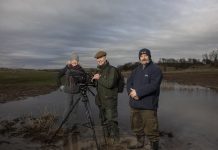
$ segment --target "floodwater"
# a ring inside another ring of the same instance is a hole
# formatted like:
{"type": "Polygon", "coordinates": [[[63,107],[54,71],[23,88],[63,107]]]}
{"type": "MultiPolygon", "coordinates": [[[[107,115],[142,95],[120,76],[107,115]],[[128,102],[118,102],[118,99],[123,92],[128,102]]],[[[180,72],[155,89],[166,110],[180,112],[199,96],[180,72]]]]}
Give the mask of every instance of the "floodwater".
{"type": "MultiPolygon", "coordinates": [[[[165,142],[165,144],[171,144],[171,142],[178,143],[174,145],[179,145],[181,150],[183,149],[198,150],[213,150],[217,149],[218,143],[218,131],[217,133],[218,121],[217,117],[218,111],[218,92],[205,88],[198,86],[191,86],[181,85],[174,83],[163,82],[162,85],[158,113],[160,129],[162,131],[173,133],[173,137],[171,141],[165,142]]],[[[55,114],[61,117],[63,113],[66,106],[66,94],[60,91],[55,91],[49,94],[35,97],[31,97],[24,100],[20,101],[9,102],[4,104],[0,104],[0,119],[10,119],[22,116],[23,115],[30,115],[37,116],[42,114],[45,112],[50,112],[55,114]]],[[[128,97],[126,92],[119,94],[118,106],[119,120],[119,125],[121,133],[131,133],[130,126],[130,111],[128,103],[128,97]]],[[[89,92],[88,95],[91,107],[92,115],[97,125],[99,123],[98,114],[98,110],[94,103],[94,98],[89,92]]],[[[80,102],[79,107],[79,114],[82,122],[84,122],[86,119],[84,107],[83,102],[80,102]]],[[[95,92],[92,88],[91,90],[95,92]]]]}

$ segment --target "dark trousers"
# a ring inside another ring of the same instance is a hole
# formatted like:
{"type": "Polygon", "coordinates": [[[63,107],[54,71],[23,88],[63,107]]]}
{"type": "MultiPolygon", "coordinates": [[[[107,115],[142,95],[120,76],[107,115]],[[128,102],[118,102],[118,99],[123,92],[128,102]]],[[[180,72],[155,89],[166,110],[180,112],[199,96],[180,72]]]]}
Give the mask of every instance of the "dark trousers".
{"type": "Polygon", "coordinates": [[[138,136],[142,136],[146,135],[150,141],[151,142],[155,142],[159,141],[159,133],[158,124],[157,111],[155,110],[145,110],[135,109],[131,108],[131,128],[134,133],[138,136]]]}
{"type": "Polygon", "coordinates": [[[118,120],[117,106],[113,106],[115,107],[99,107],[100,113],[101,122],[102,124],[105,128],[104,131],[105,129],[105,134],[107,137],[111,137],[118,138],[119,136],[118,120]]]}

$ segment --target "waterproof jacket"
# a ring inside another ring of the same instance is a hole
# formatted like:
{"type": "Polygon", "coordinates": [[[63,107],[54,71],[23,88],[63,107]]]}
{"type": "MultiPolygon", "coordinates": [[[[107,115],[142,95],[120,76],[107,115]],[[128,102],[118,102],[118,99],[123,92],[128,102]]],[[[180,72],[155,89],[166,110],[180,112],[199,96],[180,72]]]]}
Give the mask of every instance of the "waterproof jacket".
{"type": "Polygon", "coordinates": [[[117,85],[118,79],[119,77],[117,72],[115,68],[110,65],[109,62],[105,62],[107,63],[102,66],[98,66],[98,72],[101,76],[100,77],[98,81],[97,79],[97,87],[96,104],[105,108],[107,107],[116,106],[117,104],[118,89],[117,85]]]}
{"type": "Polygon", "coordinates": [[[58,86],[63,85],[64,85],[64,92],[68,93],[73,94],[79,93],[79,83],[81,83],[85,82],[86,78],[86,75],[84,70],[80,65],[74,66],[74,67],[70,65],[66,65],[64,68],[59,71],[57,81],[58,86]],[[63,83],[62,84],[61,79],[64,75],[65,77],[65,79],[63,83]]]}
{"type": "Polygon", "coordinates": [[[132,108],[140,109],[144,109],[155,110],[158,108],[158,104],[160,91],[160,86],[162,79],[162,72],[158,66],[156,65],[151,61],[146,65],[144,67],[141,63],[136,69],[134,69],[127,81],[127,91],[129,95],[131,91],[131,88],[136,90],[136,92],[139,98],[139,100],[135,100],[130,97],[130,99],[129,103],[132,108]]]}

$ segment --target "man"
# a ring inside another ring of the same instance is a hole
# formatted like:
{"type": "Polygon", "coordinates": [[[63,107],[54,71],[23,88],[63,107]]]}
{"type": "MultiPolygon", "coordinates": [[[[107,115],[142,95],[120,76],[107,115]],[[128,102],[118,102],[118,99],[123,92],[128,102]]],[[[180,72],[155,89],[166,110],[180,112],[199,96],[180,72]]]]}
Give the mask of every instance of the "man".
{"type": "Polygon", "coordinates": [[[129,103],[131,108],[131,127],[134,133],[136,134],[137,142],[136,144],[127,146],[130,149],[136,149],[144,147],[144,143],[145,135],[148,137],[152,150],[158,150],[159,142],[159,137],[158,122],[157,113],[161,80],[162,82],[162,73],[159,67],[152,62],[150,50],[144,48],[139,51],[139,55],[140,65],[136,69],[135,68],[127,81],[127,91],[130,97],[129,103]]]}
{"type": "Polygon", "coordinates": [[[117,105],[118,89],[117,85],[118,77],[118,73],[115,68],[110,65],[106,58],[106,54],[107,55],[105,51],[100,51],[96,53],[95,57],[97,61],[98,67],[97,65],[98,71],[98,73],[94,75],[95,76],[91,79],[97,81],[97,87],[96,103],[99,108],[100,114],[101,122],[104,128],[104,135],[113,141],[111,142],[114,143],[118,143],[119,141],[119,137],[118,118],[117,105]]]}
{"type": "MultiPolygon", "coordinates": [[[[60,71],[58,75],[58,86],[60,86],[60,89],[66,93],[67,93],[67,104],[65,108],[66,108],[64,112],[63,119],[65,118],[74,105],[77,100],[81,98],[81,96],[78,84],[84,82],[86,78],[86,76],[85,72],[81,66],[79,64],[79,56],[74,52],[73,52],[70,59],[65,67],[61,70],[60,71]],[[66,77],[64,86],[63,83],[62,85],[61,79],[64,75],[66,77]]],[[[70,131],[74,131],[77,129],[77,125],[78,121],[77,115],[78,103],[70,115],[68,119],[65,123],[63,127],[64,127],[65,133],[69,133],[70,131]]]]}

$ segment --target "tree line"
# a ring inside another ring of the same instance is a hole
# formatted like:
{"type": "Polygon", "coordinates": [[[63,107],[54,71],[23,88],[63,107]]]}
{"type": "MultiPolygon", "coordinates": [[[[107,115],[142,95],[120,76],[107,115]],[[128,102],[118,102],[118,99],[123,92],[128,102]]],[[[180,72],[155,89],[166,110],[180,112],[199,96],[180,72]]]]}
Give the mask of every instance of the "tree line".
{"type": "Polygon", "coordinates": [[[160,58],[159,62],[157,63],[160,65],[165,65],[173,67],[183,68],[187,68],[191,66],[207,65],[214,66],[214,67],[218,67],[218,49],[216,49],[208,53],[206,53],[202,55],[202,59],[188,58],[187,59],[185,58],[176,59],[172,58],[160,58]]]}
{"type": "Polygon", "coordinates": [[[202,62],[202,63],[207,64],[213,65],[216,66],[218,65],[218,49],[216,49],[214,50],[208,54],[206,53],[202,55],[202,59],[203,57],[202,62]]]}
{"type": "MultiPolygon", "coordinates": [[[[201,66],[218,67],[218,49],[215,49],[211,51],[211,52],[203,54],[202,57],[202,59],[188,58],[181,58],[177,59],[173,58],[160,58],[158,62],[156,63],[160,66],[163,67],[164,70],[166,70],[166,67],[172,67],[176,69],[185,69],[187,68],[201,66]]],[[[130,62],[123,65],[118,66],[118,68],[122,71],[127,71],[132,70],[138,66],[139,64],[139,62],[130,62]]]]}

